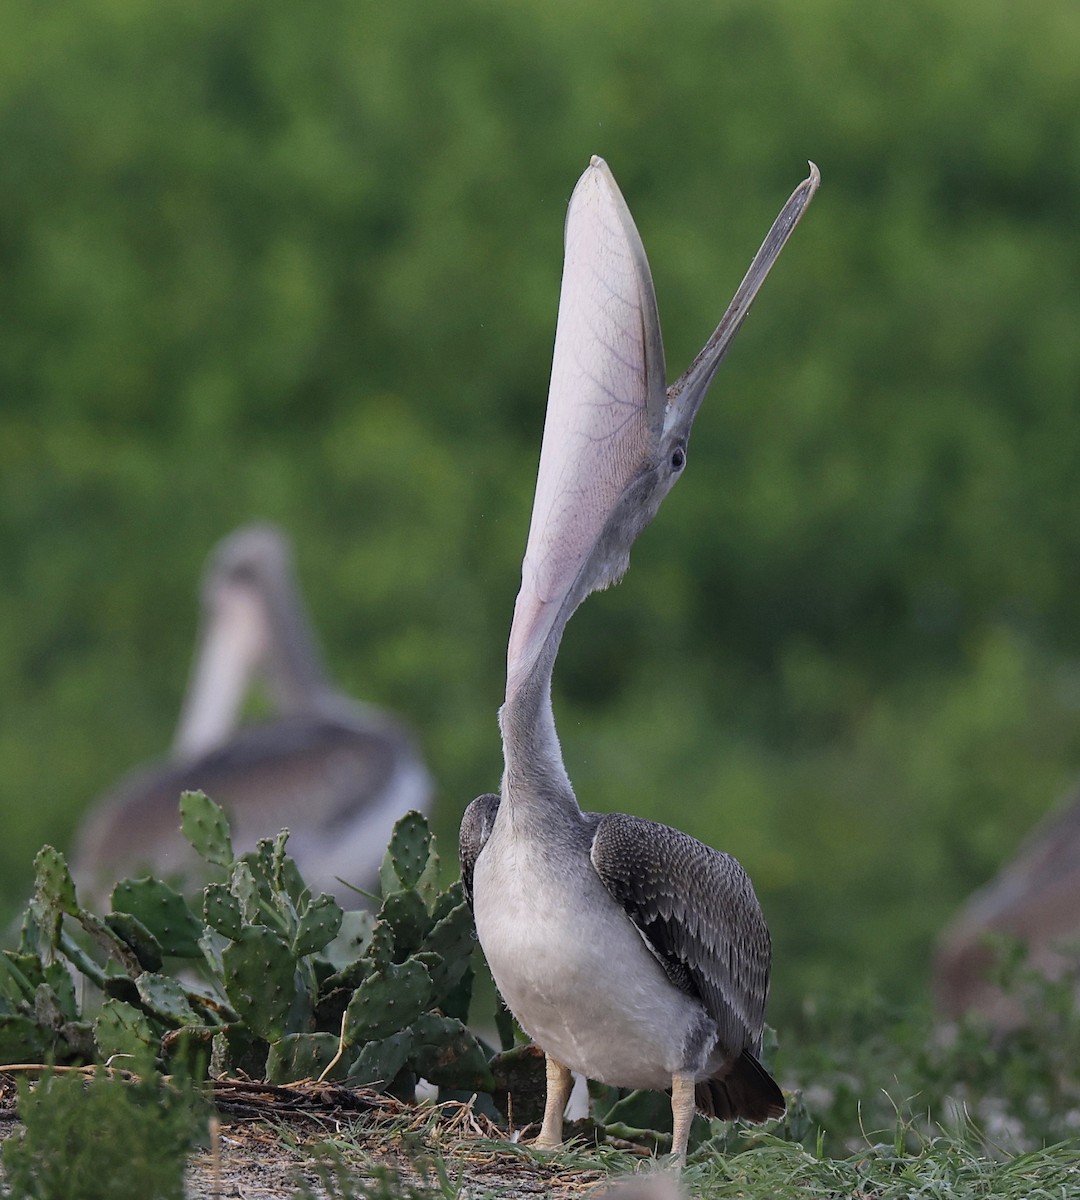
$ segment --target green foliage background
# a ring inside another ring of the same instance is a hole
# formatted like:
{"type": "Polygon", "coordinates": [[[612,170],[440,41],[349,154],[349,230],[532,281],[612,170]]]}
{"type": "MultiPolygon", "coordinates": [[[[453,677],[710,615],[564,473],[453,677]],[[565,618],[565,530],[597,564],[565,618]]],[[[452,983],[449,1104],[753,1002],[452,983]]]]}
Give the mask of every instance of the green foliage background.
{"type": "Polygon", "coordinates": [[[437,829],[445,841],[469,798],[496,785],[501,759],[494,716],[535,471],[557,301],[564,202],[592,152],[611,162],[651,254],[673,377],[709,333],[770,221],[813,157],[825,180],[698,418],[686,477],[638,548],[624,585],[589,602],[571,625],[557,673],[557,709],[569,768],[583,805],[667,819],[738,855],[753,875],[775,934],[774,1018],[782,1020],[806,989],[869,974],[900,998],[924,991],[931,939],[963,896],[994,869],[1080,768],[1079,476],[1080,322],[1080,10],[1068,0],[917,0],[902,6],[848,0],[427,2],[194,0],[178,7],[133,0],[60,0],[0,14],[0,697],[0,890],[10,909],[25,895],[38,845],[68,842],[81,809],[126,769],[167,747],[194,642],[196,580],[209,546],[243,520],[273,518],[296,537],[299,572],[336,675],[348,691],[404,713],[420,734],[439,782],[437,829]]]}

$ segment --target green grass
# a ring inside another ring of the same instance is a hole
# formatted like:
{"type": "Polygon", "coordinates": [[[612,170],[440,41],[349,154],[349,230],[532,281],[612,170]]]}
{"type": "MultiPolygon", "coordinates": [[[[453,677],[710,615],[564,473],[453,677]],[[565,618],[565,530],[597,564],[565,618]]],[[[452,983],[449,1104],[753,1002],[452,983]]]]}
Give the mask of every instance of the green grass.
{"type": "MultiPolygon", "coordinates": [[[[711,1141],[696,1151],[682,1177],[684,1193],[711,1199],[766,1197],[776,1200],[851,1197],[866,1200],[918,1197],[966,1200],[994,1197],[1003,1200],[1045,1200],[1080,1196],[1080,1143],[1063,1143],[1007,1157],[988,1156],[974,1139],[960,1135],[925,1137],[910,1122],[897,1118],[890,1139],[866,1142],[850,1154],[835,1157],[774,1136],[750,1135],[751,1147],[737,1152],[711,1141]]],[[[621,1150],[572,1144],[556,1154],[505,1144],[460,1145],[417,1156],[415,1177],[372,1163],[363,1131],[356,1129],[315,1150],[309,1165],[330,1200],[444,1200],[536,1190],[539,1184],[550,1194],[580,1193],[587,1188],[628,1178],[647,1179],[665,1160],[635,1158],[621,1150]],[[502,1160],[496,1177],[469,1172],[465,1161],[487,1151],[502,1160]]],[[[306,1185],[297,1192],[294,1200],[308,1200],[316,1194],[306,1185]]]]}
{"type": "Polygon", "coordinates": [[[812,1150],[819,1140],[827,1154],[843,1156],[868,1141],[892,1140],[899,1121],[913,1153],[922,1142],[943,1137],[955,1139],[999,1160],[1074,1139],[1080,1129],[1080,1019],[1075,1002],[1077,974],[1051,983],[1029,973],[1014,959],[1003,968],[1003,983],[1023,1004],[1028,1021],[1008,1034],[992,1031],[976,1015],[946,1026],[925,1007],[898,1009],[870,992],[840,994],[827,1001],[806,1004],[800,1024],[787,1032],[770,1062],[793,1098],[783,1128],[785,1138],[812,1150]]]}
{"type": "Polygon", "coordinates": [[[688,1190],[706,1197],[770,1196],[779,1200],[788,1197],[872,1197],[876,1200],[918,1196],[965,1200],[969,1197],[1059,1197],[1080,1195],[1080,1149],[1075,1145],[1058,1145],[999,1161],[977,1151],[962,1139],[942,1136],[921,1141],[915,1150],[907,1149],[914,1130],[898,1123],[894,1141],[867,1144],[862,1151],[843,1158],[819,1157],[797,1144],[772,1139],[747,1152],[730,1157],[701,1150],[685,1174],[688,1190]]]}

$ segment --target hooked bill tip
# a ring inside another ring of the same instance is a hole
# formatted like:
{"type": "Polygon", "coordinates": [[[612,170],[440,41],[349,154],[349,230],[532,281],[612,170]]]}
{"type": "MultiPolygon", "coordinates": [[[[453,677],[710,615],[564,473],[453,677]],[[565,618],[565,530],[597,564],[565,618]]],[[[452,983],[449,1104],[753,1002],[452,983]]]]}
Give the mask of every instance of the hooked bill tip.
{"type": "Polygon", "coordinates": [[[601,167],[606,165],[603,158],[595,154],[591,156],[590,163],[590,167],[601,167]]]}

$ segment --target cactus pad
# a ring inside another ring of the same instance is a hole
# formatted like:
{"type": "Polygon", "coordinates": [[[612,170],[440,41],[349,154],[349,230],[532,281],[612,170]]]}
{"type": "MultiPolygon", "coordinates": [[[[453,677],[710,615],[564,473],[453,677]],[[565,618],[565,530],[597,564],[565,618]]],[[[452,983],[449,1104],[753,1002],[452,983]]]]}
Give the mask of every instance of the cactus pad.
{"type": "Polygon", "coordinates": [[[377,921],[373,928],[370,942],[363,958],[368,960],[378,969],[382,969],[393,961],[395,941],[392,927],[384,922],[377,921]]]}
{"type": "Polygon", "coordinates": [[[367,977],[355,991],[346,1011],[345,1026],[345,1039],[351,1046],[381,1039],[410,1025],[425,1009],[431,996],[431,982],[427,971],[421,963],[412,959],[400,965],[391,964],[367,977]]]}
{"type": "Polygon", "coordinates": [[[103,924],[131,950],[143,970],[160,971],[163,961],[161,948],[157,940],[139,919],[127,912],[113,912],[105,917],[103,924]]]}
{"type": "Polygon", "coordinates": [[[35,858],[35,894],[30,913],[36,934],[42,934],[54,948],[59,945],[63,914],[77,915],[78,908],[73,881],[63,855],[53,847],[45,845],[35,858]]]}
{"type": "Polygon", "coordinates": [[[448,994],[460,983],[469,967],[474,941],[474,929],[472,915],[467,905],[463,902],[453,908],[434,925],[423,942],[422,951],[436,954],[440,961],[439,966],[428,966],[435,994],[439,999],[448,994]]]}
{"type": "Polygon", "coordinates": [[[403,1030],[379,1040],[367,1043],[356,1057],[347,1075],[347,1082],[354,1086],[386,1087],[390,1084],[408,1062],[413,1045],[413,1038],[410,1030],[403,1030]]]}
{"type": "Polygon", "coordinates": [[[356,961],[368,948],[372,940],[374,916],[368,910],[350,910],[344,912],[340,929],[334,940],[324,948],[324,956],[338,970],[356,961]]]}
{"type": "Polygon", "coordinates": [[[206,924],[227,938],[234,940],[239,937],[244,923],[240,902],[228,887],[219,883],[212,883],[204,891],[203,913],[206,924]]]}
{"type": "Polygon", "coordinates": [[[116,1053],[142,1057],[149,1048],[155,1055],[159,1047],[159,1041],[148,1018],[136,1008],[129,1004],[115,999],[108,999],[103,1003],[94,1023],[94,1036],[102,1057],[107,1060],[116,1053]]]}
{"type": "Polygon", "coordinates": [[[234,859],[228,820],[222,808],[212,801],[202,791],[189,791],[182,794],[180,801],[181,831],[199,855],[208,863],[226,868],[230,867],[234,859]]]}
{"type": "Polygon", "coordinates": [[[261,885],[252,866],[252,861],[259,867],[259,860],[251,856],[246,856],[235,864],[231,874],[228,889],[238,900],[243,921],[248,924],[254,924],[258,921],[262,903],[269,902],[269,887],[264,881],[261,885]]]}
{"type": "Polygon", "coordinates": [[[412,1024],[413,1048],[409,1061],[414,1070],[431,1083],[456,1089],[476,1089],[491,1090],[493,1081],[486,1053],[473,1034],[458,1020],[433,1013],[424,1013],[412,1024]]]}
{"type": "Polygon", "coordinates": [[[419,893],[414,889],[393,892],[384,899],[379,914],[379,922],[392,929],[394,942],[393,959],[400,963],[421,947],[432,925],[431,917],[419,893]]]}
{"type": "MultiPolygon", "coordinates": [[[[138,956],[125,939],[103,920],[87,910],[79,910],[78,919],[83,929],[104,953],[117,960],[126,972],[133,977],[145,968],[140,962],[138,956]]],[[[64,953],[74,962],[80,962],[81,949],[64,936],[61,947],[64,953]]]]}
{"type": "Polygon", "coordinates": [[[229,939],[212,928],[208,926],[204,930],[198,941],[205,961],[212,973],[222,979],[224,971],[222,955],[225,948],[229,943],[229,939]]]}
{"type": "Polygon", "coordinates": [[[30,1017],[22,1014],[2,1014],[0,1018],[0,1058],[4,1063],[43,1062],[51,1052],[53,1040],[49,1033],[30,1017]]]}
{"type": "Polygon", "coordinates": [[[12,1008],[21,1002],[28,1002],[32,1000],[36,986],[45,981],[45,968],[37,956],[4,950],[0,955],[0,1002],[6,1001],[5,1007],[12,1008]]]}
{"type": "Polygon", "coordinates": [[[296,960],[285,940],[277,932],[262,926],[246,926],[239,937],[224,949],[222,956],[225,986],[229,1002],[254,1033],[269,1042],[274,1042],[288,1032],[289,1017],[296,998],[295,976],[296,960]]]}
{"type": "Polygon", "coordinates": [[[169,1025],[195,1024],[199,1020],[190,1005],[184,988],[174,978],[156,973],[144,972],[135,981],[139,996],[145,1007],[169,1025]]]}
{"type": "Polygon", "coordinates": [[[432,837],[426,820],[419,812],[411,811],[402,816],[395,825],[380,871],[380,882],[383,895],[388,896],[391,892],[415,887],[425,870],[432,852],[432,837]]]}
{"type": "Polygon", "coordinates": [[[432,918],[435,923],[440,921],[459,905],[465,902],[463,887],[461,881],[457,880],[438,896],[432,907],[432,918]]]}
{"type": "Polygon", "coordinates": [[[136,880],[123,880],[114,887],[112,895],[112,907],[115,912],[129,913],[140,921],[157,941],[164,955],[186,958],[202,957],[199,942],[203,927],[180,894],[166,884],[153,877],[136,880]]]}
{"type": "MultiPolygon", "coordinates": [[[[318,1079],[337,1053],[339,1038],[331,1033],[300,1033],[286,1035],[271,1044],[266,1065],[266,1079],[272,1083],[287,1083],[305,1079],[318,1079]]],[[[337,1080],[344,1078],[348,1063],[343,1059],[335,1067],[328,1078],[337,1080]]]]}
{"type": "Polygon", "coordinates": [[[326,894],[322,894],[308,904],[301,916],[293,944],[294,953],[299,957],[313,954],[324,949],[338,934],[342,924],[343,912],[334,899],[326,894]]]}

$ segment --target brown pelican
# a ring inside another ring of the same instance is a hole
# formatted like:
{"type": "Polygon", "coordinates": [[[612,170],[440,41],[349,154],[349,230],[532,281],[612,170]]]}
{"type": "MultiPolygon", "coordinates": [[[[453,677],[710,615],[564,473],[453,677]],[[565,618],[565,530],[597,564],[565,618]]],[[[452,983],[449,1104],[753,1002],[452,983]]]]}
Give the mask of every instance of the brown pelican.
{"type": "Polygon", "coordinates": [[[977,1012],[1002,1031],[1024,1023],[1025,1015],[1020,999],[1006,995],[992,979],[998,952],[992,943],[994,935],[1018,940],[1025,945],[1026,965],[1049,978],[1059,978],[1077,959],[1075,950],[1080,934],[1080,796],[1075,796],[1036,828],[1014,857],[994,878],[974,893],[942,936],[935,961],[934,988],[937,1005],[947,1016],[956,1017],[967,1011],[977,1012]]]}
{"type": "Polygon", "coordinates": [[[352,908],[363,901],[338,878],[365,889],[372,886],[394,822],[409,809],[427,810],[432,784],[410,733],[391,715],[354,701],[334,689],[326,673],[294,579],[289,544],[279,529],[262,524],[241,528],[222,541],[212,554],[202,583],[202,631],[170,761],[137,770],[94,807],[79,833],[76,856],[76,876],[89,887],[111,883],[122,873],[141,867],[181,875],[195,866],[194,855],[178,829],[178,799],[184,789],[201,789],[228,809],[238,854],[285,826],[291,830],[289,848],[313,892],[327,891],[352,908]],[[278,716],[237,729],[246,693],[260,674],[278,716]]]}
{"type": "Polygon", "coordinates": [[[546,1052],[548,1095],[538,1146],[558,1145],[573,1071],[617,1086],[671,1090],[675,1162],[682,1163],[695,1104],[710,1115],[761,1121],[784,1113],[783,1094],[759,1061],[770,966],[770,937],[749,878],[735,859],[669,827],[632,816],[581,812],[563,763],[551,703],[552,671],[566,622],[587,594],[616,582],[627,568],[631,546],[683,470],[691,425],[711,380],[759,288],[820,182],[816,167],[785,204],[713,336],[684,375],[666,391],[662,342],[649,266],[633,220],[605,162],[594,157],[571,196],[565,230],[565,260],[547,412],[532,517],[508,647],[506,693],[500,716],[505,765],[501,794],[480,796],[465,811],[460,834],[461,873],[474,910],[478,936],[499,990],[522,1026],[546,1052]]]}

